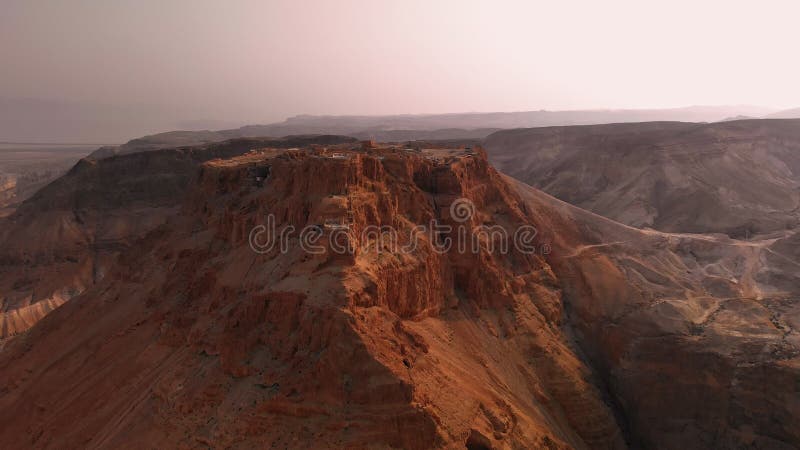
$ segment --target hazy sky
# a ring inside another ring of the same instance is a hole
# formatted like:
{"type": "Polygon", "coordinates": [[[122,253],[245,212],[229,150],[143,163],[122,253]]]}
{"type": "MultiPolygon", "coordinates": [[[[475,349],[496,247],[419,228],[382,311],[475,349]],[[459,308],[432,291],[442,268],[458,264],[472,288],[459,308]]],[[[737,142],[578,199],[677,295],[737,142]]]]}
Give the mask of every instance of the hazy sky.
{"type": "Polygon", "coordinates": [[[779,107],[800,106],[797,20],[800,14],[797,1],[472,1],[392,1],[370,0],[290,1],[0,0],[0,97],[27,97],[122,105],[140,105],[175,111],[189,119],[223,119],[232,121],[269,122],[300,113],[329,114],[366,114],[555,109],[672,107],[699,104],[756,104],[779,107]]]}

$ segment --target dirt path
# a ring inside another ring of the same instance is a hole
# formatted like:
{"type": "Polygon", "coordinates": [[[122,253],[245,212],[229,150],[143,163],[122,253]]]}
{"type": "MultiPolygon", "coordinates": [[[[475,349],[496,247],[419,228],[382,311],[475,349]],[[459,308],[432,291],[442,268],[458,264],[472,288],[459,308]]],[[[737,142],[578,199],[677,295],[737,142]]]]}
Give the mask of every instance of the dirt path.
{"type": "Polygon", "coordinates": [[[627,243],[627,241],[617,241],[613,242],[599,244],[583,245],[579,247],[572,253],[564,257],[567,258],[572,258],[578,256],[587,250],[595,248],[609,247],[610,246],[619,245],[627,243]]]}

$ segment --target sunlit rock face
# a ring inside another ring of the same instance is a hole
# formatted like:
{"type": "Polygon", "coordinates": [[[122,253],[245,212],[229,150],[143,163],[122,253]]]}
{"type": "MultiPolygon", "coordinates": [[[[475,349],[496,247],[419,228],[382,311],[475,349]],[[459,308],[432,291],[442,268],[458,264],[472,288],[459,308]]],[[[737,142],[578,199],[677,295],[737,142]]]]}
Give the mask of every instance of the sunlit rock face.
{"type": "MultiPolygon", "coordinates": [[[[85,172],[129,157],[142,158],[128,172],[176,186],[174,192],[149,205],[160,217],[130,236],[97,278],[0,351],[0,447],[207,447],[492,448],[733,448],[750,445],[772,448],[797,446],[797,358],[797,308],[793,307],[794,271],[782,258],[794,248],[792,239],[746,242],[719,236],[692,236],[637,230],[573,207],[495,171],[480,148],[343,143],[278,147],[267,144],[212,159],[191,156],[198,150],[164,153],[180,168],[190,158],[180,182],[166,176],[184,172],[165,165],[157,178],[151,174],[153,152],[86,162],[85,172]],[[532,240],[514,240],[518,230],[535,230],[532,240]]],[[[97,223],[84,219],[73,226],[82,232],[97,223]]]]}
{"type": "Polygon", "coordinates": [[[266,150],[203,164],[178,212],[122,253],[100,281],[43,319],[38,325],[9,344],[0,357],[14,362],[2,378],[4,405],[17,405],[33,414],[19,421],[35,428],[34,434],[0,433],[0,441],[10,445],[86,445],[199,445],[226,446],[244,442],[251,446],[329,443],[340,446],[386,446],[422,448],[474,445],[568,448],[625,447],[624,437],[590,370],[564,335],[559,285],[543,256],[529,252],[443,252],[431,235],[406,233],[435,220],[451,225],[501,224],[507,227],[527,225],[528,216],[517,193],[491,168],[480,150],[446,149],[435,151],[356,147],[336,149],[266,150]],[[294,238],[285,250],[253,251],[249,232],[273,214],[277,227],[322,225],[338,219],[349,225],[350,253],[309,254],[294,238]],[[375,247],[382,242],[368,230],[384,225],[397,229],[398,246],[375,247]],[[450,217],[450,204],[457,199],[468,199],[473,208],[465,218],[450,217]],[[87,426],[79,426],[62,413],[66,409],[83,415],[87,426]],[[62,397],[52,391],[81,389],[87,387],[87,395],[62,397]],[[32,388],[46,382],[50,389],[32,388]],[[53,361],[48,369],[38,362],[53,361]]]}
{"type": "MultiPolygon", "coordinates": [[[[203,162],[215,158],[236,156],[258,147],[269,146],[288,148],[311,143],[330,143],[355,142],[353,138],[338,136],[307,136],[278,139],[240,139],[204,146],[169,149],[97,160],[90,158],[82,159],[63,176],[39,190],[7,217],[0,217],[0,341],[25,331],[55,308],[101,280],[114,262],[118,254],[161,225],[180,208],[203,162]]],[[[0,181],[0,197],[4,186],[10,186],[11,181],[0,181]]]]}

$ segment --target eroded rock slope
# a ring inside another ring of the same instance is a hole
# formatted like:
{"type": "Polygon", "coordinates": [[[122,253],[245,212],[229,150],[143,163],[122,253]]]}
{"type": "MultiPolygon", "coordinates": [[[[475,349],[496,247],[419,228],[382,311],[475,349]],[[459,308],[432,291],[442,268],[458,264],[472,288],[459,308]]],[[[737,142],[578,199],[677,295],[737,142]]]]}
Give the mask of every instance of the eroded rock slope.
{"type": "Polygon", "coordinates": [[[177,211],[203,162],[213,158],[234,156],[265,145],[287,148],[314,143],[354,141],[352,138],[331,136],[309,136],[278,139],[241,139],[200,147],[170,149],[97,160],[90,158],[83,159],[64,176],[46,186],[21,205],[15,213],[0,220],[0,340],[23,332],[52,310],[75,296],[104,277],[119,252],[127,249],[143,236],[163,223],[177,211]]]}
{"type": "Polygon", "coordinates": [[[343,448],[797,448],[800,441],[795,425],[800,417],[796,259],[798,238],[789,232],[761,241],[638,230],[573,207],[494,171],[481,149],[408,149],[344,144],[298,150],[264,149],[202,163],[175,211],[119,255],[104,277],[12,341],[0,353],[0,448],[71,448],[167,447],[198,448],[343,448]],[[535,238],[501,250],[503,234],[476,233],[477,251],[457,248],[460,230],[536,230],[535,238]],[[420,232],[435,223],[440,233],[420,232]]]}
{"type": "Polygon", "coordinates": [[[539,255],[512,251],[506,254],[439,252],[432,238],[421,233],[412,251],[376,247],[381,241],[363,230],[371,226],[392,226],[406,245],[414,227],[435,219],[456,226],[448,207],[457,198],[470,198],[475,208],[470,224],[525,225],[527,215],[518,197],[479,153],[458,156],[410,154],[400,150],[381,154],[266,151],[234,159],[207,163],[181,212],[129,250],[102,281],[46,317],[28,333],[12,341],[3,353],[0,442],[5,447],[202,447],[313,447],[430,448],[435,447],[622,448],[626,445],[612,409],[605,402],[591,369],[579,358],[561,326],[563,320],[559,285],[547,262],[539,255]],[[293,239],[286,248],[256,253],[249,244],[250,230],[273,213],[280,229],[347,220],[353,252],[309,254],[293,239]]]}
{"type": "Polygon", "coordinates": [[[743,120],[712,124],[672,122],[659,122],[523,129],[500,131],[488,137],[485,142],[492,163],[501,171],[567,202],[622,223],[641,228],[647,227],[669,232],[722,233],[745,239],[761,234],[779,232],[797,226],[800,213],[800,120],[743,120]]]}

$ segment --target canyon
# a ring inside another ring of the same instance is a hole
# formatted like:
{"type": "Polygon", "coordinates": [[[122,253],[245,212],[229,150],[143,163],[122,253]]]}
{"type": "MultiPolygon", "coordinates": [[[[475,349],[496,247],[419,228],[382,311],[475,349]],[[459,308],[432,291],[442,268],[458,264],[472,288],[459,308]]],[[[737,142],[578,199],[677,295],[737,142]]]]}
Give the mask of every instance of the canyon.
{"type": "Polygon", "coordinates": [[[355,448],[797,448],[800,440],[795,424],[800,416],[800,308],[796,307],[798,236],[789,228],[758,239],[635,228],[567,204],[496,170],[481,146],[416,142],[400,145],[358,143],[352,138],[327,136],[272,140],[255,138],[83,160],[64,177],[39,192],[3,221],[0,284],[5,311],[18,311],[19,318],[5,317],[0,366],[0,445],[5,448],[164,448],[350,447],[355,448]],[[434,222],[456,229],[534,229],[532,247],[502,246],[498,234],[478,234],[479,251],[440,250],[448,236],[414,234],[418,227],[434,222]],[[308,252],[297,238],[285,247],[253,247],[253,231],[272,217],[280,230],[313,228],[324,239],[344,227],[345,253],[321,238],[322,252],[308,252]],[[399,246],[393,246],[367,230],[395,229],[399,246]],[[454,203],[471,205],[467,217],[455,215],[454,203]],[[24,310],[38,304],[42,313],[24,310]]]}
{"type": "Polygon", "coordinates": [[[0,11],[0,285],[0,450],[198,450],[327,449],[368,450],[800,450],[800,105],[795,2],[626,2],[291,1],[51,2],[3,0],[0,11]]]}

